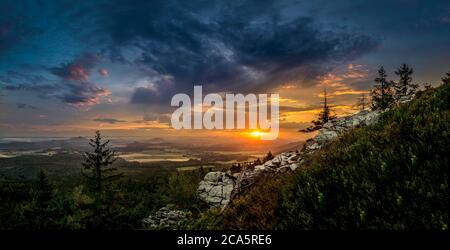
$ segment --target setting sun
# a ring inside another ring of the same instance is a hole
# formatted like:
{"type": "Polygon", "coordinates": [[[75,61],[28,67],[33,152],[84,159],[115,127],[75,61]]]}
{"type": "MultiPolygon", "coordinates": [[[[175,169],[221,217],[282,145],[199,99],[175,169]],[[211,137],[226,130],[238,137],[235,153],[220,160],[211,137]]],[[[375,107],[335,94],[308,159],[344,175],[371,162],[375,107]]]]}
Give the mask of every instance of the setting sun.
{"type": "Polygon", "coordinates": [[[256,130],[254,132],[253,130],[250,134],[250,136],[257,138],[261,137],[261,133],[262,134],[260,131],[256,130]]]}

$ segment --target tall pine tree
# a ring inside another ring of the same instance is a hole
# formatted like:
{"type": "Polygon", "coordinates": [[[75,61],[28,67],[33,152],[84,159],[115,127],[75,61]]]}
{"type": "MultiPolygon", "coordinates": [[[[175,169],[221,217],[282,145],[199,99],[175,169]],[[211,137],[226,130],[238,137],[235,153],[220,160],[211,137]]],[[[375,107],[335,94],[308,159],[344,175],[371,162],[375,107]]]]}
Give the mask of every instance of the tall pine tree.
{"type": "Polygon", "coordinates": [[[108,145],[110,141],[109,140],[103,141],[100,132],[96,131],[95,137],[89,141],[89,145],[93,148],[93,152],[87,152],[83,155],[85,160],[83,164],[84,170],[86,170],[81,173],[86,177],[89,186],[92,191],[96,193],[100,193],[103,189],[106,184],[120,175],[114,174],[115,168],[111,167],[111,166],[117,159],[115,151],[109,148],[108,145]]]}
{"type": "Polygon", "coordinates": [[[31,229],[36,230],[44,229],[48,229],[54,226],[54,221],[50,218],[55,218],[56,214],[52,210],[51,212],[50,203],[54,197],[55,193],[55,189],[52,183],[51,183],[45,170],[41,169],[38,173],[35,182],[34,180],[32,191],[31,189],[32,201],[29,207],[25,207],[23,214],[28,224],[27,226],[31,229]]]}
{"type": "Polygon", "coordinates": [[[273,155],[270,150],[265,157],[263,159],[264,162],[271,160],[275,157],[273,155]]]}
{"type": "Polygon", "coordinates": [[[108,229],[113,225],[117,225],[117,221],[124,216],[124,211],[123,207],[126,202],[120,194],[120,190],[116,188],[114,180],[122,176],[123,175],[115,173],[116,169],[112,165],[117,159],[115,151],[108,147],[109,140],[103,141],[100,132],[96,131],[95,137],[90,140],[89,144],[93,148],[93,152],[86,152],[82,173],[86,178],[90,190],[94,196],[94,201],[92,204],[86,205],[81,219],[88,229],[108,229]]]}
{"type": "Polygon", "coordinates": [[[38,207],[43,209],[47,207],[51,199],[53,198],[54,188],[50,181],[46,170],[40,169],[39,173],[38,174],[35,186],[36,186],[36,202],[38,207]]]}
{"type": "Polygon", "coordinates": [[[300,129],[299,132],[303,132],[306,133],[321,129],[324,124],[336,118],[336,116],[332,114],[331,106],[327,103],[329,102],[328,97],[326,90],[324,90],[323,95],[324,99],[322,103],[322,111],[318,114],[317,119],[311,122],[315,125],[306,128],[304,129],[300,129]]]}
{"type": "Polygon", "coordinates": [[[369,106],[369,102],[368,97],[364,94],[366,93],[362,93],[360,97],[359,96],[356,106],[360,109],[358,110],[362,111],[366,110],[369,106]]]}
{"type": "Polygon", "coordinates": [[[446,77],[445,75],[442,79],[443,84],[450,84],[450,69],[449,72],[446,73],[446,77]]]}
{"type": "Polygon", "coordinates": [[[418,85],[412,83],[412,76],[413,72],[414,72],[412,68],[405,64],[402,65],[402,66],[395,71],[395,73],[400,79],[394,84],[395,92],[395,96],[397,100],[399,100],[403,97],[410,97],[415,94],[416,91],[418,87],[418,85]]]}
{"type": "Polygon", "coordinates": [[[323,93],[324,98],[322,110],[318,115],[318,119],[313,121],[312,121],[316,126],[319,125],[321,126],[329,121],[334,119],[336,116],[331,114],[332,111],[328,103],[328,95],[325,89],[323,93]]]}
{"type": "Polygon", "coordinates": [[[378,75],[379,76],[374,79],[375,83],[374,88],[371,92],[372,100],[372,109],[375,110],[384,110],[387,108],[391,107],[394,102],[394,97],[392,87],[392,83],[387,81],[387,76],[386,71],[385,71],[383,66],[382,65],[378,71],[378,75]]]}

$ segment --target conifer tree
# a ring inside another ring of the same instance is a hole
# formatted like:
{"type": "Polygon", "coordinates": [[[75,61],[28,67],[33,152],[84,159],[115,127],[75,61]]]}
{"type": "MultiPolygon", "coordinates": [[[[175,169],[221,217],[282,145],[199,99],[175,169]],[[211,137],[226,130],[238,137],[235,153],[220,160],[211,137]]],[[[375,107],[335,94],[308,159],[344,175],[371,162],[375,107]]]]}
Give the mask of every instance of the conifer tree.
{"type": "Polygon", "coordinates": [[[97,130],[94,139],[90,139],[89,145],[93,148],[93,152],[86,152],[84,155],[85,162],[84,160],[83,166],[85,171],[82,170],[82,174],[87,178],[88,184],[93,192],[100,193],[105,185],[113,179],[119,176],[119,175],[113,173],[116,169],[110,166],[117,160],[115,151],[109,148],[108,145],[110,141],[109,140],[103,141],[100,132],[97,130]]]}
{"type": "Polygon", "coordinates": [[[48,228],[53,223],[48,219],[55,215],[49,210],[51,210],[49,205],[54,196],[54,187],[49,180],[46,170],[41,169],[38,173],[32,187],[31,192],[32,201],[29,206],[25,207],[23,214],[27,222],[30,229],[36,230],[48,228]]]}
{"type": "Polygon", "coordinates": [[[400,78],[399,81],[394,83],[395,95],[396,99],[398,100],[403,97],[409,97],[415,94],[416,91],[418,87],[418,85],[412,83],[412,79],[413,69],[408,66],[408,65],[404,64],[394,72],[400,78]]]}
{"type": "Polygon", "coordinates": [[[447,75],[443,77],[442,80],[443,84],[450,84],[450,70],[445,74],[447,75]]]}
{"type": "Polygon", "coordinates": [[[265,162],[269,160],[272,160],[274,157],[272,153],[271,152],[270,150],[265,157],[263,159],[264,163],[265,162]]]}
{"type": "Polygon", "coordinates": [[[311,122],[315,125],[306,128],[304,129],[300,129],[299,132],[307,133],[310,132],[315,131],[322,128],[323,125],[329,121],[330,121],[336,118],[336,116],[332,114],[332,111],[330,106],[328,103],[328,96],[326,91],[325,89],[323,95],[324,99],[322,103],[323,104],[322,111],[318,114],[317,119],[318,120],[314,120],[311,122]]]}
{"type": "Polygon", "coordinates": [[[432,87],[430,83],[423,83],[423,86],[425,90],[431,89],[432,87]]]}
{"type": "Polygon", "coordinates": [[[318,118],[317,120],[312,121],[317,127],[317,125],[321,126],[331,120],[335,119],[336,116],[331,114],[331,109],[329,105],[328,104],[328,96],[326,90],[324,90],[324,95],[323,93],[324,98],[322,111],[319,113],[318,118]]]}
{"type": "Polygon", "coordinates": [[[394,99],[392,87],[392,82],[388,82],[387,80],[387,76],[386,71],[385,71],[383,66],[382,65],[378,71],[378,75],[379,76],[374,79],[375,83],[374,88],[371,92],[372,105],[371,105],[373,110],[384,110],[387,108],[391,107],[394,102],[394,99]]]}
{"type": "Polygon", "coordinates": [[[361,111],[366,110],[369,106],[369,102],[367,96],[366,97],[365,93],[362,93],[360,97],[358,99],[357,106],[360,110],[361,111]]]}
{"type": "Polygon", "coordinates": [[[48,205],[49,201],[53,198],[54,188],[52,184],[50,183],[47,172],[46,170],[40,169],[40,170],[37,177],[36,186],[36,202],[38,207],[42,209],[46,208],[48,205]]]}
{"type": "Polygon", "coordinates": [[[121,195],[119,190],[114,188],[113,181],[123,175],[115,173],[116,169],[112,165],[117,159],[115,151],[109,148],[109,140],[104,141],[99,131],[96,131],[94,139],[90,139],[89,145],[93,148],[93,152],[86,152],[84,155],[85,160],[83,164],[82,173],[86,178],[88,186],[94,197],[94,202],[85,206],[81,219],[88,229],[106,229],[115,224],[117,220],[123,216],[124,209],[121,209],[126,202],[121,195]]]}

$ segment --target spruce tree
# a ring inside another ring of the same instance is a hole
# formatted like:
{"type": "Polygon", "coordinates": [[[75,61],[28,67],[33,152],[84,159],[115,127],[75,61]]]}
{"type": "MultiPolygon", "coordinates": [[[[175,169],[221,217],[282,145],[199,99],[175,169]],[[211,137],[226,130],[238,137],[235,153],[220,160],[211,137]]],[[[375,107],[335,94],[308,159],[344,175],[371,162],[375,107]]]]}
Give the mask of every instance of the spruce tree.
{"type": "Polygon", "coordinates": [[[425,90],[428,90],[432,88],[431,84],[429,83],[423,83],[423,86],[425,90]]]}
{"type": "Polygon", "coordinates": [[[361,110],[359,111],[363,111],[366,110],[369,106],[369,102],[367,96],[366,97],[365,93],[362,93],[360,97],[358,98],[357,107],[361,110]]]}
{"type": "Polygon", "coordinates": [[[273,155],[270,150],[265,157],[263,159],[264,162],[271,160],[275,157],[273,155]]]}
{"type": "Polygon", "coordinates": [[[403,97],[409,97],[415,94],[416,91],[418,87],[418,85],[412,83],[412,79],[413,69],[408,66],[408,65],[404,64],[394,72],[400,78],[399,81],[394,84],[395,92],[395,96],[397,100],[399,100],[403,97]]]}
{"type": "Polygon", "coordinates": [[[115,174],[116,169],[112,165],[117,159],[115,151],[109,148],[109,140],[103,141],[100,132],[96,131],[95,137],[90,140],[89,144],[93,148],[93,152],[86,152],[84,155],[85,160],[83,164],[82,174],[85,176],[89,188],[94,197],[94,203],[85,206],[84,214],[81,220],[82,220],[87,229],[107,229],[113,226],[120,226],[116,223],[123,218],[123,208],[126,202],[120,194],[120,190],[113,187],[114,180],[122,176],[121,174],[115,174]]]}
{"type": "Polygon", "coordinates": [[[317,116],[317,120],[313,120],[312,123],[315,125],[306,128],[304,129],[300,129],[299,132],[307,133],[310,132],[315,131],[322,128],[323,125],[329,121],[330,121],[336,118],[336,116],[332,114],[332,111],[330,106],[328,103],[328,95],[326,91],[325,89],[323,95],[324,99],[322,103],[322,110],[317,116]]]}
{"type": "Polygon", "coordinates": [[[318,119],[311,122],[313,122],[317,127],[317,125],[321,126],[329,121],[330,121],[336,118],[336,116],[331,114],[331,109],[329,105],[328,104],[328,96],[326,90],[324,90],[324,95],[323,93],[324,98],[322,110],[318,115],[318,119]]]}
{"type": "Polygon", "coordinates": [[[50,182],[48,176],[47,171],[43,169],[40,169],[40,170],[37,177],[36,184],[36,202],[38,207],[42,209],[46,208],[53,197],[54,189],[53,185],[50,182]]]}
{"type": "Polygon", "coordinates": [[[114,174],[115,168],[110,166],[117,160],[116,152],[108,147],[110,140],[103,141],[100,132],[97,130],[94,139],[90,139],[89,145],[93,148],[93,152],[86,152],[84,155],[84,160],[83,166],[85,171],[82,170],[82,174],[86,177],[89,186],[94,193],[99,193],[103,190],[104,186],[119,175],[114,174]]]}
{"type": "Polygon", "coordinates": [[[387,76],[386,71],[385,71],[383,66],[382,65],[378,71],[378,75],[379,76],[374,79],[375,83],[374,88],[371,92],[372,105],[371,105],[373,110],[384,110],[387,108],[391,107],[394,102],[393,92],[392,87],[392,82],[388,82],[387,80],[387,76]]]}
{"type": "Polygon", "coordinates": [[[450,69],[449,72],[446,73],[446,77],[445,75],[442,79],[443,84],[450,84],[450,69]]]}
{"type": "Polygon", "coordinates": [[[49,219],[55,216],[52,212],[49,205],[54,196],[54,187],[49,180],[46,170],[41,169],[38,173],[36,179],[33,184],[33,187],[31,191],[32,197],[32,201],[29,207],[26,207],[23,213],[30,228],[34,230],[47,229],[51,227],[53,221],[49,219]]]}

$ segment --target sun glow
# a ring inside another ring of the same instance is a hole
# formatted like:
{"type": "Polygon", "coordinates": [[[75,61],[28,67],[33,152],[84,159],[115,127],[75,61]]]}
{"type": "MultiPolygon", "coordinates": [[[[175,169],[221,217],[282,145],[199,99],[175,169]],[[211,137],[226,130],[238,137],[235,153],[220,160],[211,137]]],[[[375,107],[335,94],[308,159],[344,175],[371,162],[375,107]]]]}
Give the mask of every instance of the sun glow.
{"type": "Polygon", "coordinates": [[[257,130],[254,131],[250,132],[250,136],[256,138],[260,138],[262,134],[263,133],[257,130]]]}

